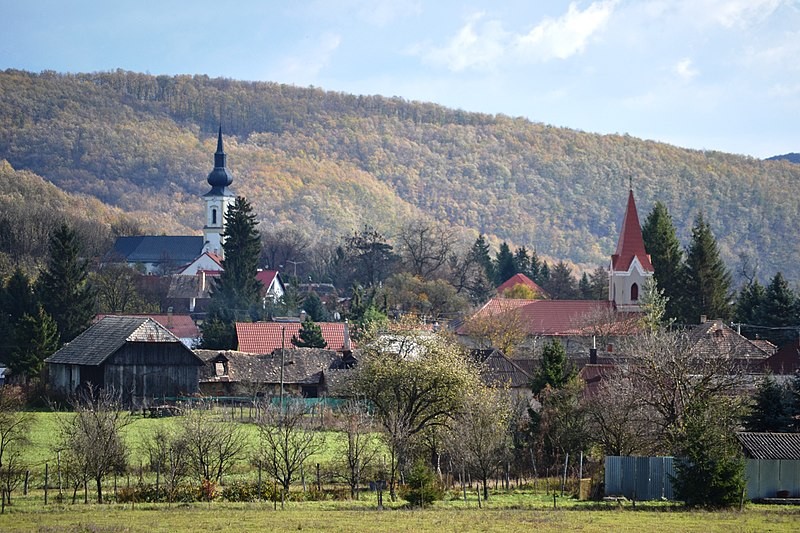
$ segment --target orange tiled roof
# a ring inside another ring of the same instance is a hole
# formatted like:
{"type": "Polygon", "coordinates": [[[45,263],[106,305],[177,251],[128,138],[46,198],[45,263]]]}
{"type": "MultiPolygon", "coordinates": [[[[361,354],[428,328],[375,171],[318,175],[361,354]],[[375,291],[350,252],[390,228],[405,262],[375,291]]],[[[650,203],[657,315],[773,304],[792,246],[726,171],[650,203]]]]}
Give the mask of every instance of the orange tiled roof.
{"type": "MultiPolygon", "coordinates": [[[[486,303],[474,316],[479,318],[500,315],[513,312],[518,312],[520,316],[520,322],[526,328],[528,335],[544,335],[551,336],[584,334],[586,328],[580,325],[582,318],[600,312],[613,310],[613,305],[610,301],[598,300],[528,300],[493,298],[486,303]]],[[[629,331],[630,321],[633,315],[629,313],[619,314],[620,334],[624,334],[629,331]]],[[[464,325],[458,330],[458,334],[467,334],[468,326],[464,325]]]]}
{"type": "Polygon", "coordinates": [[[517,285],[523,285],[532,289],[535,293],[543,296],[544,297],[548,295],[545,290],[527,276],[521,273],[517,273],[502,284],[497,289],[498,295],[502,295],[505,290],[510,289],[517,285]]]}
{"type": "Polygon", "coordinates": [[[630,190],[626,211],[624,216],[616,251],[612,256],[612,267],[614,271],[623,272],[629,270],[634,258],[637,258],[643,269],[648,272],[654,271],[650,258],[645,249],[641,228],[632,190],[630,190]]]}
{"type": "MultiPolygon", "coordinates": [[[[293,335],[298,335],[302,323],[296,322],[262,322],[248,323],[236,322],[236,330],[238,339],[239,351],[256,354],[269,354],[285,345],[287,349],[295,348],[291,341],[293,335]]],[[[334,323],[324,322],[318,322],[324,339],[327,343],[327,350],[344,351],[345,337],[345,323],[339,322],[334,323]]]]}

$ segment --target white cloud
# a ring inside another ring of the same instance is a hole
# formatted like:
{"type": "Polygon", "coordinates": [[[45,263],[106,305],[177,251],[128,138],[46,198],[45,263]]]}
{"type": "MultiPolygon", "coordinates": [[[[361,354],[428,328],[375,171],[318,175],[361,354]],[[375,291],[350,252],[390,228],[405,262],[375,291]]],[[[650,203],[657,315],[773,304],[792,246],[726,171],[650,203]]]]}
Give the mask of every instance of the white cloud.
{"type": "Polygon", "coordinates": [[[507,32],[499,20],[485,20],[484,12],[473,14],[445,46],[437,47],[418,45],[411,49],[411,53],[422,57],[424,62],[435,65],[442,65],[455,72],[467,69],[490,69],[502,62],[544,62],[556,59],[565,59],[584,51],[590,39],[605,27],[618,0],[605,0],[591,4],[581,11],[575,2],[571,3],[566,13],[558,18],[546,18],[525,34],[507,32]]]}
{"type": "Polygon", "coordinates": [[[526,57],[543,61],[554,59],[565,59],[584,50],[589,39],[606,25],[616,4],[616,0],[593,3],[581,12],[575,2],[571,3],[566,14],[557,19],[546,19],[531,30],[528,34],[518,37],[515,44],[518,53],[526,57]]]}
{"type": "Polygon", "coordinates": [[[699,73],[697,69],[693,67],[693,64],[691,58],[683,58],[673,67],[673,71],[681,80],[685,81],[689,81],[695,77],[699,73]]]}
{"type": "Polygon", "coordinates": [[[284,60],[280,69],[279,79],[302,86],[314,83],[318,75],[328,64],[341,42],[341,36],[333,33],[324,33],[315,42],[299,53],[289,57],[284,60]]]}
{"type": "Polygon", "coordinates": [[[744,28],[758,24],[770,17],[780,6],[792,0],[686,0],[676,6],[679,14],[683,19],[692,24],[701,26],[710,25],[718,25],[728,29],[737,28],[744,28]]]}

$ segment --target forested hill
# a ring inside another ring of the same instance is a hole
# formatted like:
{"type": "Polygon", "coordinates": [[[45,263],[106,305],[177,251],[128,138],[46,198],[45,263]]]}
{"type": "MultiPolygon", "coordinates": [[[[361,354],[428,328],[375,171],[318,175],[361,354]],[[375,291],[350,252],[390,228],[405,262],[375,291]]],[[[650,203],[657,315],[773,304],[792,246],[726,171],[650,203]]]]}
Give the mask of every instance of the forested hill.
{"type": "Polygon", "coordinates": [[[208,189],[205,178],[212,165],[216,129],[222,121],[235,191],[248,197],[264,221],[262,229],[290,222],[312,236],[333,239],[369,224],[391,236],[398,224],[411,217],[429,216],[515,244],[534,247],[538,253],[585,264],[604,264],[614,249],[631,177],[642,219],[657,199],[667,204],[683,240],[700,209],[711,223],[729,266],[735,271],[741,253],[757,259],[763,277],[780,270],[790,279],[800,279],[800,240],[794,238],[800,207],[800,167],[785,161],[764,161],[725,153],[689,150],[623,135],[596,135],[513,118],[455,111],[436,105],[375,96],[357,96],[269,83],[252,83],[196,76],[155,76],[124,72],[71,75],[6,71],[0,74],[0,156],[16,169],[34,171],[67,192],[88,194],[125,211],[152,212],[168,215],[142,219],[143,228],[160,233],[201,227],[200,195],[208,189]]]}

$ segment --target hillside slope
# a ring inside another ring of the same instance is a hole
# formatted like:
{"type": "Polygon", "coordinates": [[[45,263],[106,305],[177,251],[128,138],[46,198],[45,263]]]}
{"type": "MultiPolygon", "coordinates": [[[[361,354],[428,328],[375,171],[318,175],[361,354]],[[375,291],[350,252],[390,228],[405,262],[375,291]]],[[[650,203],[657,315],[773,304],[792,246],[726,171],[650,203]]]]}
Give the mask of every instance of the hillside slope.
{"type": "MultiPolygon", "coordinates": [[[[77,75],[7,71],[0,74],[0,156],[16,168],[34,171],[66,191],[87,194],[126,211],[155,212],[175,221],[174,227],[199,228],[201,207],[198,196],[206,191],[205,177],[211,168],[215,130],[222,119],[235,191],[248,196],[264,221],[262,228],[289,223],[314,236],[333,239],[369,223],[391,235],[399,223],[413,217],[427,216],[520,245],[533,246],[539,253],[584,264],[604,264],[613,250],[630,178],[643,218],[657,199],[667,204],[684,241],[695,216],[702,210],[717,235],[724,258],[734,270],[742,253],[757,259],[763,277],[781,269],[790,279],[800,279],[800,243],[792,238],[800,207],[800,167],[785,161],[767,161],[716,152],[688,150],[622,135],[596,135],[507,117],[469,113],[394,98],[362,97],[268,83],[252,83],[196,76],[154,76],[123,72],[77,75]]],[[[141,222],[151,231],[173,231],[163,216],[141,222]]]]}

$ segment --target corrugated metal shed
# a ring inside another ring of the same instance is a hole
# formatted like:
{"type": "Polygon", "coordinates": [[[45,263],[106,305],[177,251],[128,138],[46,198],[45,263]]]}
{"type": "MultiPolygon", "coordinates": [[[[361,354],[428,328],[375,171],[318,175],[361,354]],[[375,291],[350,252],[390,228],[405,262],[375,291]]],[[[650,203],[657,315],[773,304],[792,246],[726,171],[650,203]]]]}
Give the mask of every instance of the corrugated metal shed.
{"type": "Polygon", "coordinates": [[[740,443],[746,456],[753,459],[782,460],[800,460],[800,433],[766,433],[740,432],[735,435],[740,443]]]}

